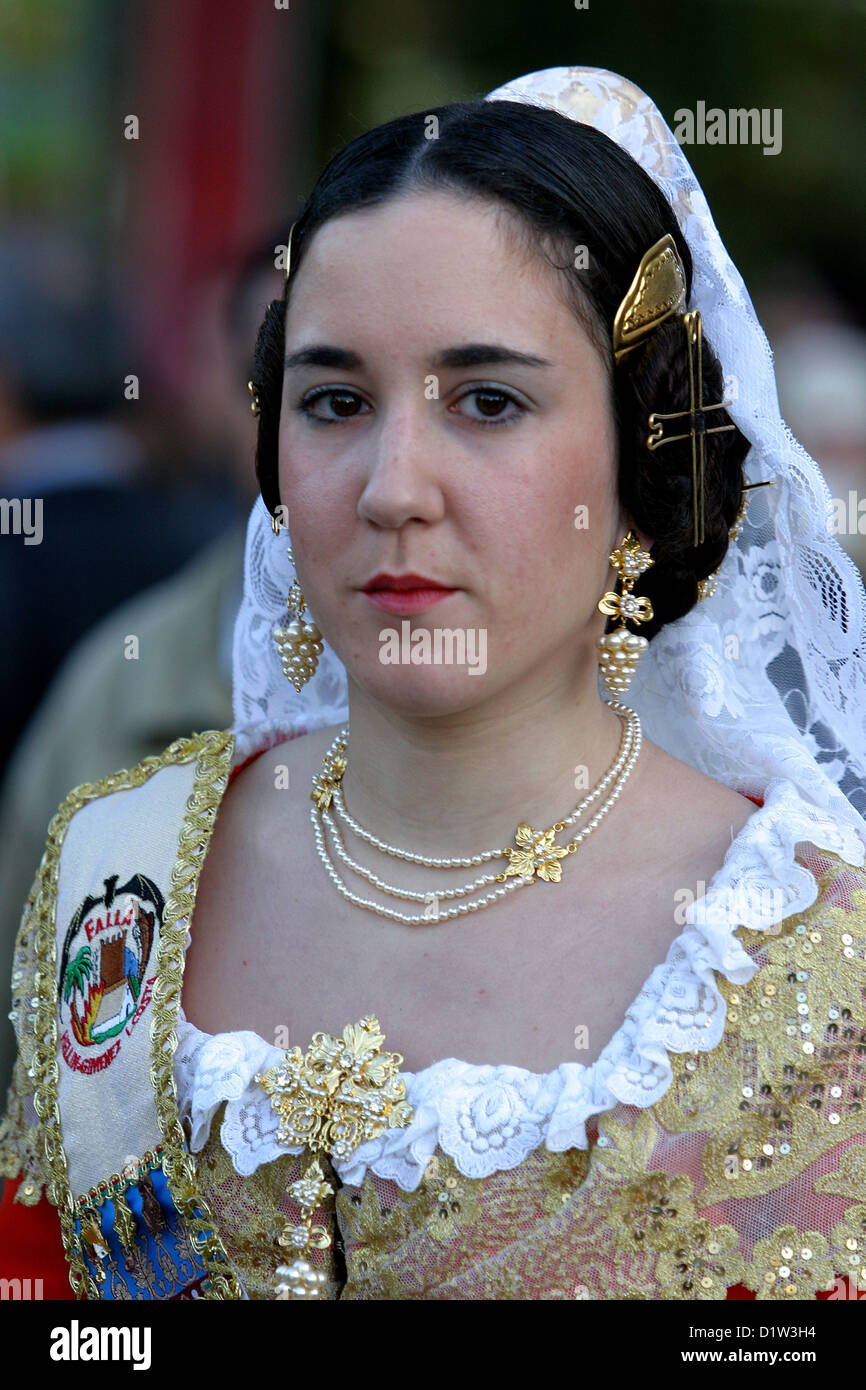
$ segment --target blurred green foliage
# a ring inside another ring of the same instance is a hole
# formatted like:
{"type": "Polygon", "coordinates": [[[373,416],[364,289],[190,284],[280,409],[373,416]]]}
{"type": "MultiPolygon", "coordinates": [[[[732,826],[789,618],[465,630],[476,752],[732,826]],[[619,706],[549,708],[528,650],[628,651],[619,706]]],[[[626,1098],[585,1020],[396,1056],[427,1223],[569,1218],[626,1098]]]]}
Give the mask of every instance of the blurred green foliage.
{"type": "Polygon", "coordinates": [[[339,145],[367,127],[401,113],[481,94],[520,74],[554,66],[576,64],[606,67],[624,74],[648,92],[672,126],[675,110],[705,101],[707,106],[781,109],[783,142],[780,154],[765,156],[759,146],[690,146],[685,150],[707,195],[721,235],[751,288],[760,293],[767,271],[804,263],[813,265],[859,316],[866,318],[866,274],[862,252],[864,187],[863,56],[866,50],[866,4],[861,0],[610,0],[589,0],[584,10],[569,0],[543,0],[533,5],[505,0],[440,0],[413,4],[403,0],[331,0],[322,33],[325,50],[321,60],[320,141],[310,156],[309,180],[339,145]]]}
{"type": "Polygon", "coordinates": [[[4,0],[0,4],[0,202],[4,215],[46,213],[73,222],[96,237],[105,236],[105,209],[109,205],[117,138],[108,123],[112,86],[116,78],[116,46],[122,41],[122,10],[99,0],[4,0]]]}
{"type": "MultiPolygon", "coordinates": [[[[305,164],[302,186],[275,190],[275,204],[296,205],[333,151],[363,129],[396,115],[483,94],[517,75],[551,66],[581,64],[612,68],[631,78],[652,96],[671,125],[679,107],[782,108],[781,153],[765,157],[760,146],[690,146],[686,151],[709,198],[720,233],[753,291],[760,293],[766,274],[812,265],[862,319],[866,320],[866,272],[861,248],[864,206],[863,54],[866,50],[866,0],[539,0],[533,5],[514,0],[291,0],[291,9],[274,12],[275,40],[288,56],[299,32],[292,22],[311,23],[315,51],[307,90],[313,102],[301,142],[305,164]]],[[[193,5],[207,33],[207,10],[200,0],[1,0],[0,5],[0,197],[5,213],[42,211],[86,228],[106,240],[124,199],[121,124],[130,102],[139,21],[145,16],[171,26],[183,5],[193,5]]],[[[267,7],[271,0],[237,0],[267,7]]]]}

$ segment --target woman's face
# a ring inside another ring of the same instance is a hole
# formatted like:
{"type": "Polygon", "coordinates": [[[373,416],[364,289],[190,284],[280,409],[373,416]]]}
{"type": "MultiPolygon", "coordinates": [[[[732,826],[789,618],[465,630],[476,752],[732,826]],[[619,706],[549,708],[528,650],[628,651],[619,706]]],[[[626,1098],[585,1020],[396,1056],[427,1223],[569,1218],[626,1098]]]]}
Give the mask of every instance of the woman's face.
{"type": "Polygon", "coordinates": [[[488,205],[428,191],[333,219],[316,232],[295,282],[286,325],[286,360],[279,444],[280,500],[286,506],[295,562],[308,610],[357,683],[378,701],[415,715],[458,712],[522,682],[528,693],[596,679],[595,638],[604,626],[595,604],[613,579],[606,557],[626,529],[615,489],[615,436],[605,364],[589,336],[559,296],[555,270],[522,254],[488,205]],[[410,571],[454,590],[437,603],[385,609],[363,590],[381,571],[400,576],[410,571]],[[418,646],[420,629],[454,632],[424,651],[418,646]],[[312,361],[292,366],[292,356],[315,347],[312,361]]]}

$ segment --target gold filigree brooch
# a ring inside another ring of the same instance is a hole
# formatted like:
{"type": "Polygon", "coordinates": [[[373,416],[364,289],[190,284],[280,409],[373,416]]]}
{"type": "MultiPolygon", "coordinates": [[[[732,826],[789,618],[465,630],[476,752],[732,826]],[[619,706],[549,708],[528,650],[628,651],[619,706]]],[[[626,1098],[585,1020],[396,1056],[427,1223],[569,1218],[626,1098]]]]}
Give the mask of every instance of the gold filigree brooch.
{"type": "MultiPolygon", "coordinates": [[[[315,1034],[305,1055],[298,1046],[286,1053],[280,1063],[254,1078],[267,1094],[279,1118],[278,1143],[288,1146],[304,1145],[313,1154],[324,1154],[344,1162],[359,1145],[381,1135],[386,1129],[407,1126],[413,1117],[402,1078],[397,1075],[403,1055],[381,1051],[385,1038],[376,1015],[367,1015],[344,1028],[341,1039],[321,1031],[315,1034]]],[[[312,1224],[313,1214],[334,1191],[324,1174],[317,1156],[309,1162],[301,1178],[289,1186],[289,1194],[301,1210],[301,1222],[287,1221],[278,1243],[296,1254],[291,1264],[277,1266],[276,1298],[284,1300],[318,1298],[326,1276],[305,1258],[315,1249],[326,1249],[332,1242],[326,1227],[312,1224]]]]}

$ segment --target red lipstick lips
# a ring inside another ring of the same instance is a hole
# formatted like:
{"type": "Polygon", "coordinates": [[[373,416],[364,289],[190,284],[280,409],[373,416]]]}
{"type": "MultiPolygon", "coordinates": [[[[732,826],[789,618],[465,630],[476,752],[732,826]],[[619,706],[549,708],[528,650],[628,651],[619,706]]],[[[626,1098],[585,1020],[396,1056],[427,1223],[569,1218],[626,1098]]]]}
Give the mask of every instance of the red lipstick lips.
{"type": "Polygon", "coordinates": [[[363,589],[372,603],[388,611],[406,614],[419,612],[441,601],[456,591],[430,578],[412,572],[401,575],[392,575],[386,572],[378,572],[363,589]]]}
{"type": "Polygon", "coordinates": [[[378,572],[364,587],[365,592],[384,589],[402,591],[417,589],[423,589],[427,590],[448,588],[437,581],[411,572],[398,576],[392,575],[386,572],[378,572]]]}

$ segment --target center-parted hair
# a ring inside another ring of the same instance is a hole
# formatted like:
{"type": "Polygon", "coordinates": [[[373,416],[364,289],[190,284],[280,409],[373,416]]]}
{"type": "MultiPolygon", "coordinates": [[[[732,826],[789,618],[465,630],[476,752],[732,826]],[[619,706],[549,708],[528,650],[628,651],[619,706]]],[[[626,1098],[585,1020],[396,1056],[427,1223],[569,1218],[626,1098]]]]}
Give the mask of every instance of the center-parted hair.
{"type": "MultiPolygon", "coordinates": [[[[263,499],[272,513],[278,505],[278,438],[285,345],[285,316],[293,284],[315,232],[330,219],[414,193],[437,190],[485,201],[513,214],[508,227],[562,279],[561,291],[609,367],[618,450],[618,496],[640,530],[654,538],[651,551],[655,563],[633,590],[651,599],[655,617],[639,629],[647,637],[690,610],[698,600],[698,582],[715,571],[724,557],[743,494],[743,463],[750,445],[738,429],[705,436],[705,542],[693,546],[691,442],[688,438],[652,452],[646,446],[648,413],[689,409],[688,349],[680,315],[662,324],[617,368],[612,361],[613,319],[645,252],[667,232],[674,238],[690,294],[693,262],[671,207],[649,175],[610,138],[555,111],[518,102],[471,100],[402,116],[367,131],[343,147],[326,165],[293,226],[290,275],[282,299],[269,305],[256,342],[253,379],[260,403],[256,468],[263,499]]],[[[723,399],[723,370],[706,336],[703,340],[704,405],[723,399]]],[[[726,411],[713,412],[716,425],[732,423],[726,411]]]]}

